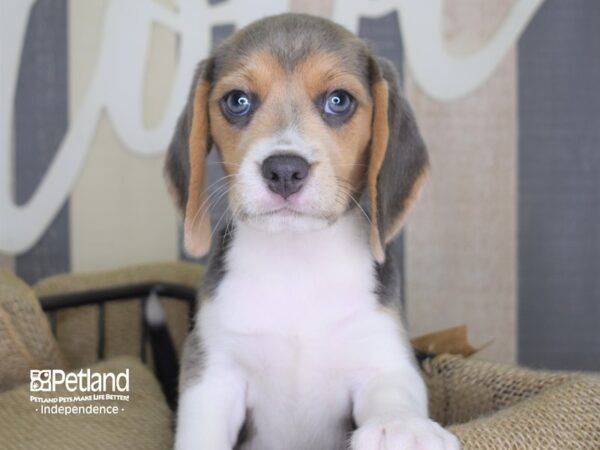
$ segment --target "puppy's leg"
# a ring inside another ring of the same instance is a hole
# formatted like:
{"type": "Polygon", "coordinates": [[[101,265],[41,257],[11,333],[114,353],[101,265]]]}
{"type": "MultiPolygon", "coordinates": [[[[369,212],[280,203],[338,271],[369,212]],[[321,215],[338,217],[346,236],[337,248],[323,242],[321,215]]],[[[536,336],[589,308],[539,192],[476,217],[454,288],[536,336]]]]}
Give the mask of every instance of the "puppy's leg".
{"type": "Polygon", "coordinates": [[[460,446],[456,437],[427,417],[427,398],[424,384],[417,370],[411,366],[387,371],[374,375],[362,383],[354,394],[354,418],[359,428],[352,437],[351,444],[352,450],[458,450],[460,446]]]}
{"type": "Polygon", "coordinates": [[[239,431],[244,421],[245,409],[245,379],[234,367],[216,366],[206,367],[198,381],[185,387],[180,396],[178,411],[178,420],[175,446],[175,450],[231,450],[236,443],[239,431]]]}

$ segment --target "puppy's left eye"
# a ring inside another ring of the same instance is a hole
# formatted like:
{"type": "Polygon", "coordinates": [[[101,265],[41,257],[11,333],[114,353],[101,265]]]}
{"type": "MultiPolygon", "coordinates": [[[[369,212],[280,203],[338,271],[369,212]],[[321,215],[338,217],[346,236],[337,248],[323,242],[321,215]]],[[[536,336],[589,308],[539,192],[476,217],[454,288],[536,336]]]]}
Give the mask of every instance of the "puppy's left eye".
{"type": "Polygon", "coordinates": [[[225,119],[232,125],[239,128],[247,125],[250,121],[259,104],[259,100],[256,95],[239,90],[236,89],[229,92],[222,97],[219,103],[221,111],[225,119]]]}
{"type": "Polygon", "coordinates": [[[243,116],[247,114],[251,111],[252,107],[250,96],[242,91],[238,90],[235,90],[230,92],[224,97],[223,101],[223,105],[228,115],[235,117],[239,117],[243,116]]]}
{"type": "Polygon", "coordinates": [[[347,92],[343,90],[336,90],[327,96],[324,105],[323,110],[326,115],[335,116],[344,116],[352,112],[355,102],[353,97],[347,92]]]}

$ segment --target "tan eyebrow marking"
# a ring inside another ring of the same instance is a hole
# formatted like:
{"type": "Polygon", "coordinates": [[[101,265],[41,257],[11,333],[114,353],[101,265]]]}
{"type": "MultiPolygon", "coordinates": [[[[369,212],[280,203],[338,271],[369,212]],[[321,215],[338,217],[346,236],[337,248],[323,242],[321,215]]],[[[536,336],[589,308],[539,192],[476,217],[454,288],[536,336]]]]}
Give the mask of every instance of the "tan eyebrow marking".
{"type": "Polygon", "coordinates": [[[312,54],[306,57],[295,69],[296,76],[305,87],[307,92],[314,96],[321,93],[325,90],[344,89],[354,96],[359,103],[370,105],[371,101],[370,92],[358,76],[345,66],[343,61],[339,59],[335,54],[321,52],[312,54]]]}
{"type": "Polygon", "coordinates": [[[260,51],[250,55],[240,62],[239,68],[232,71],[216,82],[211,95],[211,102],[219,99],[228,92],[234,89],[240,89],[253,92],[262,97],[266,97],[269,90],[272,85],[282,80],[285,76],[285,71],[277,59],[275,55],[268,51],[260,51]]]}

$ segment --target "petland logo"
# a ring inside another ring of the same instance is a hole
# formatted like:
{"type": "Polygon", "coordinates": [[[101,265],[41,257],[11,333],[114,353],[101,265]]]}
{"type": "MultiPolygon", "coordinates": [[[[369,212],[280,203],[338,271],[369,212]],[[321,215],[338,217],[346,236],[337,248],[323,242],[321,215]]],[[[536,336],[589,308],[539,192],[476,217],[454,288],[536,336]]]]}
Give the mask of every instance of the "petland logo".
{"type": "Polygon", "coordinates": [[[75,415],[115,415],[126,410],[119,403],[129,402],[129,368],[119,373],[103,372],[96,372],[89,369],[82,369],[77,372],[66,373],[58,368],[50,370],[30,370],[30,401],[37,406],[35,411],[43,414],[62,415],[66,416],[75,415]]]}
{"type": "Polygon", "coordinates": [[[63,370],[58,369],[42,370],[30,370],[30,392],[56,392],[57,387],[61,386],[69,392],[97,393],[114,392],[129,392],[129,368],[119,373],[107,373],[94,372],[89,369],[82,369],[78,372],[73,372],[67,373],[63,370]]]}

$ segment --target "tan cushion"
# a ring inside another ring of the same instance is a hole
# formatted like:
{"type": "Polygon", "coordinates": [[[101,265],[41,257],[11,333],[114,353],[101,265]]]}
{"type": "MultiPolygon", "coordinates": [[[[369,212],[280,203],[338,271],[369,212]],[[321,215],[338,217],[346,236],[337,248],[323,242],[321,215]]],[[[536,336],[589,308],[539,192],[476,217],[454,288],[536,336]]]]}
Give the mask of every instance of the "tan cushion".
{"type": "Polygon", "coordinates": [[[0,393],[28,380],[29,370],[33,365],[32,357],[19,335],[11,323],[10,316],[0,307],[0,393]]]}
{"type": "Polygon", "coordinates": [[[0,392],[29,379],[29,368],[44,368],[63,367],[65,363],[51,332],[48,322],[32,290],[12,273],[5,270],[0,270],[0,392]]]}
{"type": "MultiPolygon", "coordinates": [[[[41,405],[30,402],[30,384],[23,385],[13,390],[0,395],[0,448],[19,450],[42,449],[48,450],[91,449],[126,449],[163,450],[172,448],[171,414],[164,400],[159,386],[149,369],[136,359],[127,357],[120,357],[97,365],[92,369],[107,372],[120,372],[127,368],[130,368],[130,402],[111,402],[101,401],[76,403],[83,406],[88,404],[105,405],[114,404],[125,409],[116,415],[66,415],[43,414],[35,411],[41,405]]],[[[87,395],[87,393],[71,393],[67,395],[87,395]]],[[[37,396],[43,394],[31,393],[37,396]]]]}
{"type": "MultiPolygon", "coordinates": [[[[204,268],[198,264],[179,262],[164,262],[147,264],[91,273],[57,275],[41,281],[33,288],[38,296],[52,295],[150,282],[164,282],[184,285],[195,289],[199,285],[204,268]]],[[[99,308],[95,305],[62,309],[55,313],[56,338],[63,353],[73,367],[86,367],[98,360],[98,344],[99,308]]],[[[106,358],[122,355],[140,356],[141,328],[141,300],[132,300],[109,302],[105,304],[105,334],[104,349],[106,358]]],[[[188,307],[186,303],[175,299],[161,298],[171,336],[177,353],[181,350],[188,327],[188,307]]],[[[147,344],[146,355],[147,360],[152,366],[151,353],[147,344]]]]}

